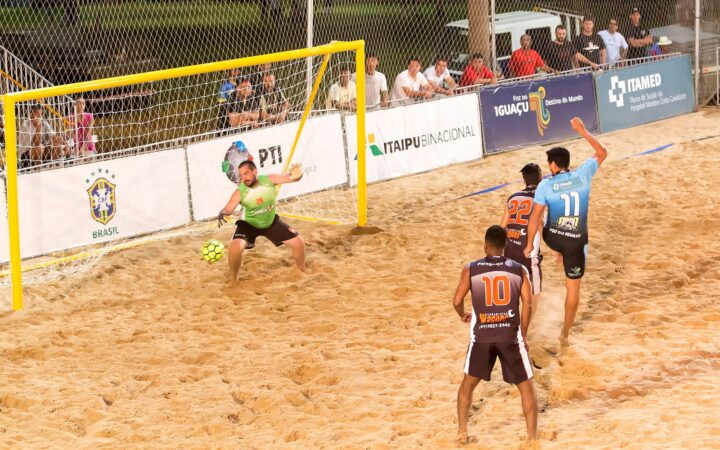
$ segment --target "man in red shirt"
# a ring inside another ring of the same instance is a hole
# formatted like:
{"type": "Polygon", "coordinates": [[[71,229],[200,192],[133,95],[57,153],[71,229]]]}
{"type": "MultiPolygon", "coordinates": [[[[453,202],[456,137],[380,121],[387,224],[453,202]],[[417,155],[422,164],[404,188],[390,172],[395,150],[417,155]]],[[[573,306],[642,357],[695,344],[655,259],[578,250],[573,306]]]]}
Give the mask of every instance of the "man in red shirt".
{"type": "Polygon", "coordinates": [[[461,78],[460,83],[460,87],[472,86],[480,84],[492,84],[496,82],[496,78],[492,72],[483,62],[483,56],[479,53],[474,53],[471,57],[471,62],[465,69],[461,78]]]}
{"type": "Polygon", "coordinates": [[[559,73],[554,69],[550,68],[542,59],[540,55],[536,51],[531,48],[532,44],[532,37],[526,34],[521,37],[521,48],[513,52],[509,64],[512,77],[521,77],[534,75],[538,69],[548,73],[559,73]]]}

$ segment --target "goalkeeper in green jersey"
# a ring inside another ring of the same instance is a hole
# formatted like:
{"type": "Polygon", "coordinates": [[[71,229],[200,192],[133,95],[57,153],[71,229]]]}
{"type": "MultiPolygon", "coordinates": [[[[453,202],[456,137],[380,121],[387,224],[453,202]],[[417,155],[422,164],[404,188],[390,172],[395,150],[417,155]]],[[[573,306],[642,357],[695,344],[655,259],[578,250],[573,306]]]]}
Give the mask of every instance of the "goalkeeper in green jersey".
{"type": "Polygon", "coordinates": [[[299,181],[303,175],[300,164],[293,165],[288,173],[282,174],[259,175],[254,161],[246,160],[239,165],[238,172],[240,179],[237,189],[231,196],[227,204],[218,214],[218,227],[226,223],[225,216],[229,215],[240,205],[245,209],[245,218],[236,222],[237,227],[234,233],[229,249],[229,261],[231,282],[236,282],[241,263],[242,254],[244,250],[254,248],[257,236],[264,236],[278,246],[285,244],[291,248],[298,269],[304,272],[309,272],[305,262],[305,244],[297,231],[282,221],[276,210],[276,185],[299,181]]]}

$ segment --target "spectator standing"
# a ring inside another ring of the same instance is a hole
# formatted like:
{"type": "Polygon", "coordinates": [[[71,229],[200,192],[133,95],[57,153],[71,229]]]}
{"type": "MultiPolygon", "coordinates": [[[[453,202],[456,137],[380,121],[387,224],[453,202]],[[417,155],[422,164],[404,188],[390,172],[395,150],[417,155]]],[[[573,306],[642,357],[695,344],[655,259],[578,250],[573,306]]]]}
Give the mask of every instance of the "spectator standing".
{"type": "Polygon", "coordinates": [[[454,95],[454,91],[457,86],[456,82],[449,73],[447,59],[441,57],[437,57],[434,65],[429,67],[425,70],[424,75],[428,82],[431,86],[436,95],[445,96],[449,96],[454,95]]]}
{"type": "Polygon", "coordinates": [[[624,37],[618,30],[618,20],[613,16],[609,21],[607,30],[603,30],[597,33],[602,39],[606,47],[607,63],[612,64],[616,63],[625,58],[627,53],[628,45],[624,37]]]}
{"type": "Polygon", "coordinates": [[[432,97],[432,88],[425,77],[420,71],[421,63],[419,58],[415,57],[410,57],[408,64],[408,69],[402,72],[396,77],[391,94],[391,100],[397,104],[411,104],[414,100],[421,99],[428,99],[432,97]]]}
{"type": "Polygon", "coordinates": [[[526,34],[521,37],[521,47],[513,52],[509,64],[510,71],[513,77],[522,77],[534,75],[539,70],[549,73],[558,73],[555,69],[550,68],[542,59],[538,52],[532,49],[532,37],[526,34]]]}
{"type": "Polygon", "coordinates": [[[239,69],[235,68],[229,71],[228,76],[221,85],[218,94],[217,101],[219,106],[218,109],[218,118],[217,129],[223,129],[228,128],[230,125],[228,121],[228,100],[231,94],[235,91],[239,74],[239,69]]]}
{"type": "Polygon", "coordinates": [[[74,148],[73,156],[78,157],[94,156],[96,151],[92,136],[93,136],[93,115],[85,111],[86,103],[85,99],[81,97],[75,101],[74,108],[74,115],[69,119],[70,125],[71,141],[74,148]]]}
{"type": "Polygon", "coordinates": [[[633,59],[648,57],[648,47],[653,43],[653,37],[645,27],[641,23],[641,14],[638,8],[633,8],[630,15],[630,25],[625,35],[626,36],[629,47],[627,54],[627,59],[633,59]]]}
{"type": "Polygon", "coordinates": [[[355,111],[356,107],[356,84],[352,81],[350,81],[350,71],[346,68],[341,68],[338,82],[332,85],[329,90],[326,105],[328,109],[335,109],[343,111],[355,111]]]}
{"type": "Polygon", "coordinates": [[[40,104],[34,104],[31,109],[30,116],[21,124],[18,135],[18,151],[21,167],[26,167],[38,165],[45,159],[49,159],[54,161],[58,161],[69,153],[64,145],[62,137],[57,134],[47,120],[43,119],[44,107],[40,104]]]}
{"type": "Polygon", "coordinates": [[[575,55],[576,51],[574,46],[567,38],[567,29],[562,25],[558,25],[555,29],[556,40],[552,41],[548,46],[547,53],[547,64],[558,72],[562,72],[572,70],[574,67],[575,55]]]}
{"type": "Polygon", "coordinates": [[[483,57],[481,53],[475,53],[471,55],[471,63],[465,68],[460,80],[460,86],[463,87],[479,85],[492,84],[496,83],[496,78],[493,73],[484,63],[483,57]]]}
{"type": "Polygon", "coordinates": [[[276,84],[275,75],[271,72],[264,75],[263,84],[263,93],[260,99],[260,108],[261,106],[260,116],[261,120],[269,124],[275,124],[285,122],[290,107],[289,103],[280,88],[276,84]]]}
{"type": "Polygon", "coordinates": [[[594,32],[594,18],[587,16],[583,19],[581,34],[576,37],[573,42],[576,50],[576,57],[579,67],[585,67],[589,66],[596,70],[600,64],[606,64],[606,57],[605,44],[603,40],[598,34],[594,32]]]}
{"type": "MultiPolygon", "coordinates": [[[[365,89],[365,95],[366,107],[369,109],[376,109],[380,107],[384,108],[388,106],[389,98],[388,87],[386,77],[384,74],[376,70],[379,63],[377,55],[369,52],[366,58],[365,89]]],[[[351,79],[352,83],[356,83],[356,74],[354,73],[351,79]]]]}

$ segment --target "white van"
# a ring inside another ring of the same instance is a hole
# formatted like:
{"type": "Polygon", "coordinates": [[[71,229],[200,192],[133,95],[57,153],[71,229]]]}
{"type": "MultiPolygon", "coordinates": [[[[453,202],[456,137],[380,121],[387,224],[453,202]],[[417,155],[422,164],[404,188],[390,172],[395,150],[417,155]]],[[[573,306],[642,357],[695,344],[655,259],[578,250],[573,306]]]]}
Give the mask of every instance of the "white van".
{"type": "MultiPolygon", "coordinates": [[[[513,51],[520,49],[520,39],[522,35],[527,34],[533,38],[533,48],[543,55],[545,50],[554,37],[554,32],[557,25],[564,24],[568,31],[568,39],[572,39],[580,33],[581,29],[582,16],[578,15],[545,9],[540,9],[536,11],[519,11],[496,14],[495,19],[495,29],[498,65],[505,75],[509,76],[507,64],[513,51]]],[[[449,72],[458,80],[469,62],[468,39],[469,21],[466,19],[445,24],[443,35],[442,46],[439,50],[439,54],[448,56],[449,72]]],[[[486,65],[491,66],[492,55],[483,55],[486,65]]]]}

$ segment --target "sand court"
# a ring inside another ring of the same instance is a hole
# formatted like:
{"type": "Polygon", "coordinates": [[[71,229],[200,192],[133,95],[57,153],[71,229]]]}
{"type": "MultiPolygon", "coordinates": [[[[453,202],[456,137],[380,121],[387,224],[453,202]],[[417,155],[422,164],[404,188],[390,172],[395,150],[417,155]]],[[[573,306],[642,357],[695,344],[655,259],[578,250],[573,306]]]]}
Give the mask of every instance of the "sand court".
{"type": "MultiPolygon", "coordinates": [[[[481,257],[484,229],[500,220],[504,201],[521,183],[457,201],[457,197],[520,178],[519,169],[528,162],[538,162],[546,174],[545,147],[533,147],[369,187],[371,231],[357,234],[352,227],[290,221],[306,240],[312,275],[297,272],[289,250],[259,238],[257,247],[246,253],[239,287],[228,289],[224,265],[210,266],[199,260],[198,248],[210,237],[229,241],[233,228],[154,243],[110,255],[85,274],[26,289],[26,310],[0,315],[0,447],[31,448],[372,448],[455,448],[456,398],[469,333],[450,305],[462,264],[481,257]]],[[[558,344],[564,301],[563,274],[544,245],[544,294],[528,335],[540,410],[538,422],[542,437],[531,448],[720,448],[720,426],[717,421],[720,374],[720,244],[718,240],[720,191],[720,110],[708,108],[692,114],[600,136],[610,155],[594,180],[589,215],[590,251],[571,348],[563,349],[558,344]],[[672,146],[652,154],[627,158],[668,144],[672,146]]],[[[504,383],[497,366],[492,381],[477,387],[468,431],[475,439],[467,448],[522,448],[525,426],[516,389],[504,383]]],[[[574,168],[593,153],[588,144],[578,140],[567,142],[574,168]]]]}

